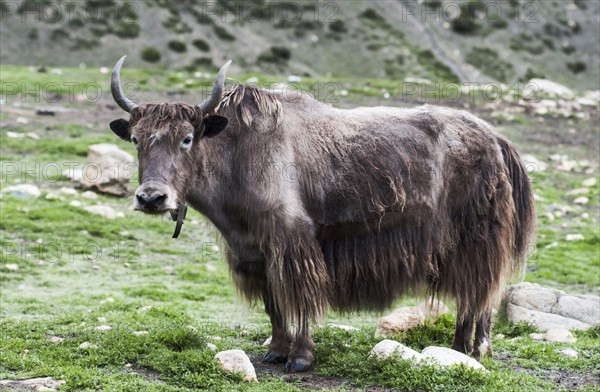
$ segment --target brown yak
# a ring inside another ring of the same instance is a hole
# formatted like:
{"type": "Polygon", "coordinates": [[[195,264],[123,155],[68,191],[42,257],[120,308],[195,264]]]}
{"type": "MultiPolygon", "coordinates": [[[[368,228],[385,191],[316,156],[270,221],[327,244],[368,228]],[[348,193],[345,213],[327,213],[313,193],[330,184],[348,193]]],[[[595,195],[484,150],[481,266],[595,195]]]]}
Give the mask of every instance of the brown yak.
{"type": "Polygon", "coordinates": [[[125,56],[117,62],[112,75],[112,95],[119,106],[131,115],[128,121],[119,118],[109,125],[120,138],[134,143],[138,149],[140,185],[135,192],[135,208],[148,214],[179,213],[188,204],[206,216],[218,229],[228,245],[228,262],[238,291],[251,302],[262,300],[272,323],[272,340],[263,361],[270,363],[285,363],[289,372],[307,371],[313,361],[314,344],[309,334],[309,322],[322,316],[328,308],[344,311],[385,310],[402,294],[431,295],[452,298],[457,302],[457,318],[453,349],[476,356],[490,353],[491,308],[507,279],[523,266],[527,245],[534,230],[534,203],[525,168],[513,146],[489,124],[464,111],[426,105],[410,109],[383,107],[337,109],[316,101],[309,94],[268,91],[243,84],[224,89],[225,74],[230,62],[220,68],[211,97],[198,106],[176,103],[135,104],[124,96],[120,84],[120,70],[125,56]]]}

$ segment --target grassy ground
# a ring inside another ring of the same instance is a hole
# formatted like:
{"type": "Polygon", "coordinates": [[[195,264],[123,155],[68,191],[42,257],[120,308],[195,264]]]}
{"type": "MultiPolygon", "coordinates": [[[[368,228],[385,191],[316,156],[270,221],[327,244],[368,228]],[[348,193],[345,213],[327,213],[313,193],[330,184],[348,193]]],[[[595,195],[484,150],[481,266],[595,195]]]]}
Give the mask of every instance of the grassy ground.
{"type": "MultiPolygon", "coordinates": [[[[236,298],[217,233],[200,215],[191,211],[179,240],[170,239],[174,224],[165,218],[151,218],[129,210],[129,200],[102,196],[94,201],[59,191],[63,187],[74,187],[56,168],[67,169],[67,163],[84,165],[88,144],[110,141],[134,154],[132,146],[120,142],[108,129],[107,122],[121,115],[105,93],[97,99],[80,102],[76,99],[86,87],[73,90],[75,99],[68,99],[68,82],[95,83],[106,93],[109,75],[90,69],[41,74],[24,68],[2,66],[0,129],[1,178],[3,187],[20,182],[34,183],[42,189],[42,197],[32,200],[4,195],[0,200],[1,292],[0,380],[43,375],[65,380],[64,390],[175,391],[204,389],[218,391],[233,390],[290,391],[312,389],[345,390],[509,390],[530,391],[575,388],[598,390],[600,370],[600,329],[577,333],[578,342],[569,346],[580,352],[577,359],[561,357],[556,350],[568,346],[530,340],[531,328],[498,320],[495,332],[507,335],[505,339],[494,339],[495,358],[482,361],[490,373],[480,373],[461,368],[414,367],[398,359],[375,363],[367,355],[378,340],[373,337],[378,314],[343,315],[331,314],[314,332],[317,349],[315,369],[307,375],[292,377],[283,374],[280,367],[257,365],[265,348],[260,345],[270,334],[267,318],[260,308],[250,308],[236,298]],[[208,342],[220,349],[243,348],[257,366],[260,383],[250,385],[217,370],[208,342]],[[70,204],[75,200],[85,205],[106,204],[125,214],[123,218],[107,220],[70,204]],[[53,104],[35,94],[13,95],[15,81],[20,93],[55,83],[62,98],[53,104]],[[61,106],[67,109],[53,117],[35,116],[37,106],[61,106]],[[41,139],[7,137],[7,132],[35,132],[41,139]],[[359,328],[354,331],[343,331],[332,324],[348,324],[359,328]],[[49,192],[61,194],[59,199],[48,200],[43,196],[49,192]],[[96,346],[78,348],[84,341],[96,346]],[[110,331],[95,328],[107,324],[110,331]]],[[[494,123],[515,142],[520,151],[545,160],[552,154],[566,154],[571,160],[589,161],[592,169],[566,173],[556,170],[554,161],[546,171],[532,174],[537,201],[539,228],[536,248],[532,253],[525,280],[574,292],[598,294],[600,275],[598,219],[598,185],[588,188],[589,204],[575,205],[570,190],[582,187],[583,180],[598,176],[598,110],[592,111],[590,121],[547,118],[543,121],[522,115],[511,120],[493,121],[490,111],[472,103],[470,109],[494,123]],[[583,234],[583,241],[565,241],[566,234],[583,234]]],[[[123,79],[139,81],[139,100],[166,99],[195,102],[193,92],[213,82],[191,74],[161,73],[127,69],[123,79]],[[182,94],[167,98],[166,92],[182,94]]],[[[340,107],[358,104],[417,105],[415,96],[399,98],[400,84],[381,81],[336,80],[328,91],[340,107]]],[[[416,350],[432,345],[450,346],[454,320],[449,314],[437,322],[396,337],[416,350]]],[[[274,76],[244,75],[240,80],[256,77],[261,83],[279,81],[274,76]]],[[[306,90],[327,85],[304,79],[299,86],[306,90]]],[[[464,106],[465,102],[445,101],[445,105],[464,106]]],[[[444,98],[442,93],[428,93],[430,99],[444,98]]],[[[405,298],[398,303],[414,304],[417,299],[405,298]]]]}

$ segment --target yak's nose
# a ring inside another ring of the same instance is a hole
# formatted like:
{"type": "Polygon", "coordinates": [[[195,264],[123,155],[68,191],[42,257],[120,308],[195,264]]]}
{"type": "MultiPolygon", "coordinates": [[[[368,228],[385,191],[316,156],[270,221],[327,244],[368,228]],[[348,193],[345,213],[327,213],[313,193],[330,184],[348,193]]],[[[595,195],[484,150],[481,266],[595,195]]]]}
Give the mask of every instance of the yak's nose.
{"type": "Polygon", "coordinates": [[[136,193],[136,198],[140,206],[145,209],[150,210],[155,210],[159,209],[164,203],[167,197],[165,193],[155,190],[150,190],[148,191],[141,191],[136,193]]]}

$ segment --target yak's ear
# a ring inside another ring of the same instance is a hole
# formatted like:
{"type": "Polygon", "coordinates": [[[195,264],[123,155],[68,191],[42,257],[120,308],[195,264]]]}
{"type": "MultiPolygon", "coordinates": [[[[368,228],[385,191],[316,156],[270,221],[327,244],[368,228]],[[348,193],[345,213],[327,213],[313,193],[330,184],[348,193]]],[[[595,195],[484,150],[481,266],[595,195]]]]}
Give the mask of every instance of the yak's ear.
{"type": "Polygon", "coordinates": [[[111,122],[110,125],[111,130],[118,136],[125,141],[131,141],[131,134],[129,130],[129,122],[126,120],[122,119],[118,119],[111,122]]]}
{"type": "Polygon", "coordinates": [[[204,127],[204,131],[203,136],[210,137],[216,136],[223,130],[227,127],[228,123],[228,119],[226,117],[219,115],[210,115],[203,119],[204,127]]]}

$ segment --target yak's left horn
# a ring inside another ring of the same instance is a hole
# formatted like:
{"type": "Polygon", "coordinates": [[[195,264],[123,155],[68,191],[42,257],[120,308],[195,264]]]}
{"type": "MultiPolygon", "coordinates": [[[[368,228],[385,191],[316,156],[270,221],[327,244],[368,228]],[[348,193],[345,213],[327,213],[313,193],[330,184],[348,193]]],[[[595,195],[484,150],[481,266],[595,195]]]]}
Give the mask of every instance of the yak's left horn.
{"type": "Polygon", "coordinates": [[[217,75],[213,90],[210,97],[205,101],[201,104],[196,106],[204,113],[209,113],[213,111],[218,105],[222,97],[224,86],[224,82],[227,71],[232,62],[230,59],[226,64],[222,66],[217,75]]]}
{"type": "Polygon", "coordinates": [[[128,113],[137,106],[137,105],[127,98],[124,94],[121,87],[120,78],[120,73],[121,67],[124,61],[127,56],[123,55],[116,64],[113,70],[111,80],[111,89],[112,95],[115,101],[118,105],[120,107],[128,113]]]}

